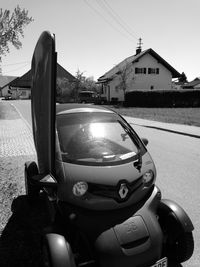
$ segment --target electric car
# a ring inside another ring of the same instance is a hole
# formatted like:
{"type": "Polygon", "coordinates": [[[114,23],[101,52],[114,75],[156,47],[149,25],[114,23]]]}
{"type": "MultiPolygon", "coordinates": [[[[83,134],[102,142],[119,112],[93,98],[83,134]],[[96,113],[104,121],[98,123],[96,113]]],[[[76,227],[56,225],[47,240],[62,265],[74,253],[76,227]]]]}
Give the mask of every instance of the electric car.
{"type": "Polygon", "coordinates": [[[51,207],[52,222],[49,232],[43,237],[42,248],[45,266],[67,266],[71,267],[80,266],[94,266],[105,267],[109,266],[144,267],[164,267],[169,266],[170,261],[179,263],[188,260],[192,255],[194,246],[193,237],[193,224],[184,210],[172,200],[162,199],[161,191],[155,184],[156,170],[153,160],[147,149],[148,139],[140,138],[124,118],[110,109],[100,106],[85,104],[64,104],[56,105],[55,98],[56,63],[55,38],[48,32],[43,32],[39,39],[35,49],[32,61],[32,90],[31,95],[33,135],[37,154],[37,162],[26,162],[25,167],[25,176],[26,192],[30,201],[34,201],[42,191],[46,196],[51,207]]]}

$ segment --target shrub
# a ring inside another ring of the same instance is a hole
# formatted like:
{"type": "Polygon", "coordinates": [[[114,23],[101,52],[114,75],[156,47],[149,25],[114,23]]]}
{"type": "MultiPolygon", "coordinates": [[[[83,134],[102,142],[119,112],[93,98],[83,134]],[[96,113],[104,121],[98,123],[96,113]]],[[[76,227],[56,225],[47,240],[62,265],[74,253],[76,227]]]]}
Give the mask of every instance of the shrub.
{"type": "Polygon", "coordinates": [[[200,90],[175,90],[177,91],[169,90],[155,90],[153,91],[135,91],[127,92],[125,98],[125,106],[136,107],[200,107],[200,90]]]}

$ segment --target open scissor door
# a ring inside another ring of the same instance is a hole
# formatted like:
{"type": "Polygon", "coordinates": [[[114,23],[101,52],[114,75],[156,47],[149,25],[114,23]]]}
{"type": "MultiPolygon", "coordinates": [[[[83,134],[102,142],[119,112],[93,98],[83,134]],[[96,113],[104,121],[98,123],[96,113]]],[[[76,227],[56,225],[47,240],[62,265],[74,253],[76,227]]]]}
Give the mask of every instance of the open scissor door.
{"type": "Polygon", "coordinates": [[[31,98],[32,120],[32,124],[34,141],[38,159],[39,172],[45,174],[50,173],[55,174],[55,116],[56,100],[55,96],[56,88],[56,71],[57,61],[55,49],[55,37],[45,30],[41,35],[36,45],[32,59],[32,79],[31,98]]]}

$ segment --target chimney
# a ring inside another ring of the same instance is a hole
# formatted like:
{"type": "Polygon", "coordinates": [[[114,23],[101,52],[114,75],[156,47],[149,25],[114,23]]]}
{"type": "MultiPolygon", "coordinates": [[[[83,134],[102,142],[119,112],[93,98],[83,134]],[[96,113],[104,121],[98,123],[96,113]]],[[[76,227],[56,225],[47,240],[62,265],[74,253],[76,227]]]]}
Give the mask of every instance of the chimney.
{"type": "Polygon", "coordinates": [[[142,51],[142,46],[141,48],[142,42],[142,38],[139,38],[138,48],[137,46],[136,51],[136,55],[140,54],[142,51]]]}
{"type": "Polygon", "coordinates": [[[138,47],[136,49],[136,54],[137,56],[140,52],[141,54],[142,49],[138,47]]]}

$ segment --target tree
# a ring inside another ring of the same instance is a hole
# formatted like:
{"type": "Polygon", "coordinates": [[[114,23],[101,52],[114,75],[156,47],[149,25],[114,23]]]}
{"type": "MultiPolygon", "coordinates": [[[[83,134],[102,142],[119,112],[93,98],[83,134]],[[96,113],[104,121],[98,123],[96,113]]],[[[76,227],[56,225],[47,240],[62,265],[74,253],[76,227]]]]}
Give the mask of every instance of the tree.
{"type": "Polygon", "coordinates": [[[184,72],[183,71],[181,75],[178,79],[178,81],[183,83],[187,83],[188,81],[186,76],[184,72]]]}
{"type": "Polygon", "coordinates": [[[70,102],[72,97],[74,87],[74,83],[69,81],[67,78],[59,78],[58,76],[56,83],[56,95],[57,101],[70,102]]]}
{"type": "Polygon", "coordinates": [[[128,86],[128,79],[130,72],[131,74],[130,64],[129,64],[126,62],[124,66],[120,68],[118,72],[117,71],[117,75],[119,75],[119,79],[120,79],[119,83],[119,87],[122,91],[123,89],[124,99],[125,102],[125,96],[128,86]]]}
{"type": "Polygon", "coordinates": [[[32,17],[28,17],[28,11],[24,9],[21,9],[17,4],[17,6],[12,13],[8,10],[7,9],[3,11],[2,7],[1,9],[0,7],[0,63],[2,60],[2,56],[7,54],[8,52],[9,54],[10,48],[9,50],[10,45],[13,45],[16,49],[20,49],[22,46],[22,44],[20,40],[20,37],[24,37],[24,27],[34,20],[33,19],[32,17]]]}
{"type": "Polygon", "coordinates": [[[75,78],[76,78],[73,85],[74,85],[73,87],[72,96],[75,100],[75,102],[78,98],[78,94],[80,90],[81,91],[83,87],[83,83],[84,79],[83,72],[82,72],[78,69],[76,73],[75,78]]]}
{"type": "Polygon", "coordinates": [[[94,90],[95,92],[96,86],[95,82],[93,78],[94,77],[84,77],[83,82],[83,86],[86,90],[90,90],[93,91],[94,90]]]}

